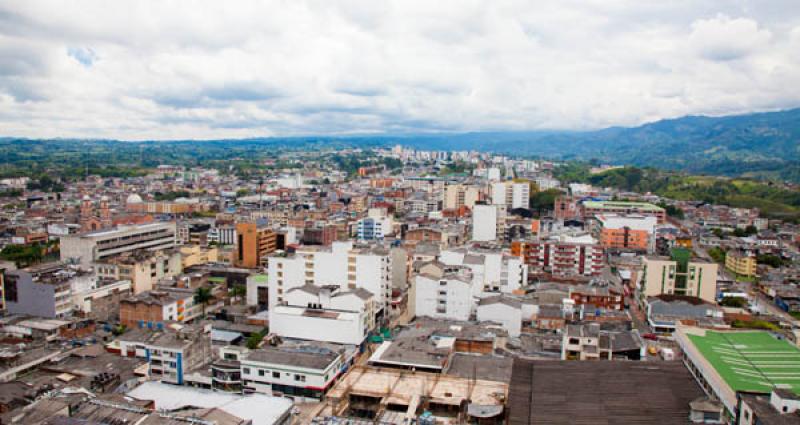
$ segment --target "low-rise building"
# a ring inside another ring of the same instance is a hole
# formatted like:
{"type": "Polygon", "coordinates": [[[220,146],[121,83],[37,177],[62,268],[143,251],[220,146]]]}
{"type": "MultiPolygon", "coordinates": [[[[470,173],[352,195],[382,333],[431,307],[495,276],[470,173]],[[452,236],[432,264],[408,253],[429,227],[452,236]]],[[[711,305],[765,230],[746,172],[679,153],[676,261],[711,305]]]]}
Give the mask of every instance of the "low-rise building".
{"type": "Polygon", "coordinates": [[[756,276],[757,272],[757,261],[755,255],[744,251],[732,249],[726,252],[725,259],[725,268],[739,276],[750,277],[756,276]]]}
{"type": "Polygon", "coordinates": [[[709,302],[715,302],[717,293],[717,280],[718,264],[693,260],[690,251],[683,249],[673,249],[670,257],[657,257],[649,256],[645,258],[640,291],[643,297],[651,297],[663,294],[671,294],[697,297],[709,302]]]}

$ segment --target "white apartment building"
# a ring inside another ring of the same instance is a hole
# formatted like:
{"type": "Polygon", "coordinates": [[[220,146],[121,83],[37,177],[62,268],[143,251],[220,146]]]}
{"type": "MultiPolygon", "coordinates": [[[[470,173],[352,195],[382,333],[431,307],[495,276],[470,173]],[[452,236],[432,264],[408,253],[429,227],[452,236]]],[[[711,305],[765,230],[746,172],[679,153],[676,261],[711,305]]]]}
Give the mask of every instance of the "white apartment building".
{"type": "Polygon", "coordinates": [[[511,293],[527,284],[528,276],[528,268],[523,258],[504,254],[501,250],[458,248],[440,252],[439,260],[447,266],[463,266],[469,268],[473,277],[473,295],[478,296],[483,292],[493,293],[491,292],[511,293]]]}
{"type": "Polygon", "coordinates": [[[318,286],[308,284],[303,286],[289,290],[285,298],[285,304],[278,305],[269,310],[270,322],[270,331],[282,337],[343,344],[361,345],[370,331],[375,327],[375,303],[373,295],[366,290],[361,288],[350,291],[341,291],[334,285],[318,286]]]}
{"type": "Polygon", "coordinates": [[[376,302],[376,314],[380,314],[391,299],[392,260],[388,250],[381,247],[355,247],[351,241],[336,241],[329,247],[302,247],[293,254],[271,256],[268,263],[269,289],[269,309],[286,301],[286,295],[289,290],[308,284],[317,286],[332,285],[338,286],[344,291],[362,288],[374,294],[376,302]]]}
{"type": "Polygon", "coordinates": [[[530,186],[528,182],[518,182],[509,181],[505,182],[496,182],[491,184],[492,204],[497,205],[505,205],[508,209],[525,208],[529,208],[530,186]]]}
{"type": "Polygon", "coordinates": [[[474,206],[472,217],[472,240],[477,241],[493,241],[497,239],[498,231],[498,207],[495,205],[485,205],[479,204],[474,206]]]}
{"type": "Polygon", "coordinates": [[[483,298],[479,302],[476,309],[476,317],[479,322],[492,322],[500,324],[508,333],[509,337],[517,337],[521,334],[522,322],[522,304],[520,300],[501,295],[483,298]]]}
{"type": "Polygon", "coordinates": [[[420,273],[416,275],[413,283],[411,296],[414,300],[408,303],[416,310],[411,313],[419,317],[426,317],[464,321],[469,320],[475,306],[472,275],[468,268],[461,266],[446,266],[440,263],[433,262],[421,267],[420,273]]]}
{"type": "Polygon", "coordinates": [[[176,236],[177,230],[174,222],[126,226],[119,226],[115,229],[64,236],[60,237],[60,251],[61,261],[68,262],[77,262],[84,266],[88,266],[94,262],[115,255],[142,249],[154,250],[174,248],[176,244],[176,236]]]}
{"type": "Polygon", "coordinates": [[[249,352],[240,360],[241,376],[243,386],[247,392],[256,392],[276,396],[293,397],[295,401],[320,400],[336,380],[347,364],[341,354],[327,349],[305,349],[301,347],[293,349],[273,348],[263,348],[249,352]]]}

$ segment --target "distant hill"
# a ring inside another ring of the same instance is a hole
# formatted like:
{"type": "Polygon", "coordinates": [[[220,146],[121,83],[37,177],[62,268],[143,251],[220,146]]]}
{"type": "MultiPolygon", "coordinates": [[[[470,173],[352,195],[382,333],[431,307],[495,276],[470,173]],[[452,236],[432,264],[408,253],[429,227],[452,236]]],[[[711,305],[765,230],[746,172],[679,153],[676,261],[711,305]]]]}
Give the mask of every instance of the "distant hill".
{"type": "Polygon", "coordinates": [[[692,116],[659,121],[632,128],[614,127],[590,132],[549,132],[473,133],[456,135],[424,136],[413,138],[409,144],[436,149],[472,149],[566,159],[598,160],[618,164],[629,164],[681,170],[691,173],[700,173],[782,178],[800,182],[800,108],[785,111],[718,117],[692,116]]]}
{"type": "MultiPolygon", "coordinates": [[[[659,121],[632,128],[615,127],[587,132],[567,131],[496,132],[339,136],[318,136],[199,141],[122,142],[110,140],[77,140],[71,139],[35,140],[19,138],[0,138],[0,157],[5,163],[36,170],[52,160],[80,168],[88,158],[94,164],[106,166],[133,162],[142,166],[152,166],[161,163],[180,163],[197,164],[237,158],[255,158],[266,152],[296,149],[340,148],[349,146],[370,147],[389,146],[397,144],[431,150],[473,150],[559,159],[597,160],[605,163],[647,166],[683,171],[693,174],[709,174],[780,179],[800,182],[800,108],[783,111],[719,117],[691,116],[659,121]]],[[[0,174],[14,174],[19,170],[11,168],[0,174]]]]}

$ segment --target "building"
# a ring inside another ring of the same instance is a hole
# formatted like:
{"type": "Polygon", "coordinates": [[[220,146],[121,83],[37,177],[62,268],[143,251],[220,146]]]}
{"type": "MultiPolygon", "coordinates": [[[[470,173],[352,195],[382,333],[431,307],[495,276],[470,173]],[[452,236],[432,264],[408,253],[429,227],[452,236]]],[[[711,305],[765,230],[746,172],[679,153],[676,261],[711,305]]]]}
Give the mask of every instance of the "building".
{"type": "Polygon", "coordinates": [[[439,266],[432,263],[422,269],[415,277],[412,289],[412,296],[415,316],[464,321],[469,320],[476,303],[473,299],[473,277],[471,271],[466,266],[439,266]]]}
{"type": "Polygon", "coordinates": [[[653,252],[655,248],[655,227],[657,223],[657,218],[652,216],[642,216],[596,215],[593,228],[593,236],[597,238],[601,246],[608,249],[632,250],[644,252],[653,252]]]}
{"type": "Polygon", "coordinates": [[[113,257],[107,257],[94,264],[97,275],[102,279],[115,280],[130,280],[134,292],[136,294],[151,290],[159,280],[178,276],[183,270],[182,266],[181,255],[177,250],[158,251],[144,250],[128,251],[113,257]]]}
{"type": "Polygon", "coordinates": [[[528,268],[522,259],[516,256],[509,255],[498,249],[490,247],[486,248],[474,246],[470,248],[457,248],[441,251],[439,261],[446,266],[464,266],[471,271],[473,278],[473,289],[477,297],[481,292],[492,293],[513,293],[526,285],[528,280],[528,268]]]}
{"type": "Polygon", "coordinates": [[[467,207],[472,209],[476,203],[480,200],[480,191],[477,187],[460,184],[450,184],[445,187],[444,196],[443,208],[446,209],[456,210],[462,207],[467,207]]]}
{"type": "Polygon", "coordinates": [[[201,327],[189,326],[183,326],[176,330],[170,327],[159,326],[153,329],[142,328],[129,330],[117,339],[120,355],[145,359],[147,363],[147,375],[152,379],[172,384],[183,385],[185,376],[192,370],[208,362],[211,357],[211,341],[208,335],[201,327]]]}
{"type": "Polygon", "coordinates": [[[664,223],[666,218],[666,213],[664,209],[653,204],[640,202],[614,201],[584,201],[581,205],[584,217],[589,218],[600,215],[635,215],[656,218],[658,224],[664,223]]]}
{"type": "Polygon", "coordinates": [[[211,227],[209,230],[207,236],[207,244],[226,245],[236,245],[236,228],[233,226],[229,226],[221,225],[223,226],[211,227]]]}
{"type": "Polygon", "coordinates": [[[120,300],[120,323],[130,327],[138,326],[151,328],[161,326],[168,322],[190,322],[206,313],[218,310],[222,306],[214,300],[206,306],[194,303],[195,290],[188,288],[173,288],[169,287],[140,293],[120,300]]]}
{"type": "Polygon", "coordinates": [[[387,217],[365,217],[357,221],[357,239],[364,241],[381,240],[387,235],[391,234],[393,232],[392,227],[392,221],[387,217]]]}
{"type": "Polygon", "coordinates": [[[267,309],[269,305],[269,282],[268,275],[264,274],[255,274],[247,277],[246,282],[246,304],[252,306],[257,306],[257,310],[259,311],[267,309]]]}
{"type": "Polygon", "coordinates": [[[274,306],[269,312],[270,332],[282,337],[355,345],[361,345],[369,333],[375,328],[376,308],[375,297],[368,291],[362,288],[345,291],[340,291],[338,286],[333,285],[317,286],[310,283],[287,291],[283,304],[274,306]]]}
{"type": "Polygon", "coordinates": [[[236,250],[234,254],[233,263],[236,267],[251,268],[257,268],[263,266],[265,257],[276,250],[277,235],[271,228],[263,227],[258,227],[256,223],[236,223],[236,250]]]}
{"type": "Polygon", "coordinates": [[[757,273],[757,261],[755,256],[747,252],[739,250],[730,250],[726,252],[725,259],[725,268],[739,276],[750,277],[755,277],[757,273]]]}
{"type": "Polygon", "coordinates": [[[554,215],[557,220],[566,220],[579,218],[581,215],[577,200],[573,197],[567,196],[558,196],[554,202],[554,215]]]}
{"type": "Polygon", "coordinates": [[[47,264],[16,270],[6,270],[4,278],[4,294],[6,311],[10,314],[23,314],[51,318],[62,318],[71,316],[74,309],[72,288],[73,280],[82,280],[89,281],[94,279],[93,274],[73,266],[68,267],[59,263],[54,264],[47,264]]]}
{"type": "Polygon", "coordinates": [[[601,275],[604,265],[604,248],[589,234],[575,235],[563,234],[551,237],[528,241],[514,241],[511,245],[512,255],[521,256],[529,268],[529,273],[536,275],[550,275],[551,277],[564,279],[594,277],[601,275]]]}
{"type": "Polygon", "coordinates": [[[663,294],[672,294],[697,297],[711,303],[715,303],[717,292],[717,279],[718,265],[713,263],[693,261],[689,250],[681,249],[673,249],[670,257],[660,257],[649,256],[644,259],[644,269],[642,273],[640,292],[643,297],[651,297],[663,294]]]}
{"type": "Polygon", "coordinates": [[[84,266],[89,266],[93,263],[118,254],[144,249],[149,250],[170,249],[175,247],[176,227],[174,222],[167,223],[156,223],[128,226],[119,226],[115,229],[72,235],[68,235],[60,237],[60,252],[61,260],[65,262],[79,263],[84,266]]]}
{"type": "Polygon", "coordinates": [[[297,401],[314,400],[321,400],[348,365],[341,352],[319,346],[303,346],[294,348],[263,348],[251,351],[240,360],[241,374],[243,385],[246,392],[254,392],[277,396],[291,397],[297,401]]]}
{"type": "Polygon", "coordinates": [[[498,207],[493,205],[478,204],[474,206],[472,221],[472,240],[477,241],[493,241],[497,239],[498,233],[498,207]]]}
{"type": "Polygon", "coordinates": [[[786,399],[797,399],[800,394],[800,385],[797,372],[800,368],[800,349],[787,341],[776,337],[767,331],[715,331],[693,327],[679,326],[674,336],[683,354],[683,360],[686,366],[705,391],[721,402],[725,408],[724,414],[726,422],[747,424],[770,423],[791,423],[789,422],[762,422],[752,420],[753,412],[742,408],[741,400],[744,395],[767,395],[779,390],[778,397],[786,399]]]}
{"type": "Polygon", "coordinates": [[[374,295],[376,300],[376,314],[380,317],[391,299],[391,280],[393,265],[389,250],[379,245],[363,246],[356,246],[350,241],[338,241],[327,247],[308,246],[299,248],[293,254],[277,254],[270,257],[268,267],[269,283],[269,302],[270,308],[285,301],[285,295],[290,289],[310,284],[317,286],[334,285],[346,290],[361,288],[365,289],[374,295]]]}
{"type": "Polygon", "coordinates": [[[649,362],[645,365],[639,362],[584,362],[534,361],[516,358],[513,365],[509,392],[507,424],[512,425],[549,424],[643,424],[686,425],[691,411],[690,403],[704,396],[703,392],[680,362],[649,362]]]}
{"type": "Polygon", "coordinates": [[[515,338],[521,334],[522,316],[521,300],[503,295],[497,295],[483,298],[479,301],[476,310],[476,317],[479,322],[489,322],[498,323],[507,331],[509,336],[515,338]]]}
{"type": "Polygon", "coordinates": [[[492,205],[503,205],[510,209],[523,208],[527,209],[530,204],[530,186],[529,182],[516,182],[509,181],[505,182],[496,182],[491,184],[492,205]]]}

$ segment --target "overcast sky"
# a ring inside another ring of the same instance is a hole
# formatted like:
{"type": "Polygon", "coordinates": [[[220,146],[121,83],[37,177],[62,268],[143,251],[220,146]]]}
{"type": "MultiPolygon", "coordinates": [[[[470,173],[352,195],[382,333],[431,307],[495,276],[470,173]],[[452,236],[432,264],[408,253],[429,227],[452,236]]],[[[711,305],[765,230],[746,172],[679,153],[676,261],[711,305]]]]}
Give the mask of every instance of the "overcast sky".
{"type": "Polygon", "coordinates": [[[720,1],[682,0],[426,1],[226,1],[72,1],[0,0],[0,135],[136,139],[233,138],[254,136],[391,132],[559,129],[586,129],[617,125],[630,125],[689,114],[717,115],[800,107],[800,0],[720,1]]]}

